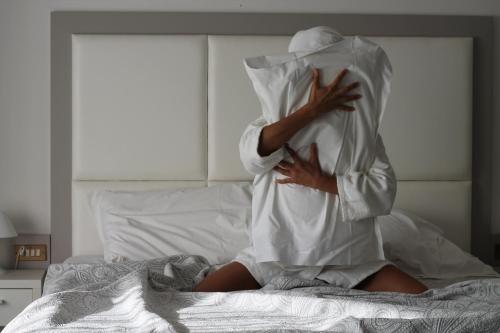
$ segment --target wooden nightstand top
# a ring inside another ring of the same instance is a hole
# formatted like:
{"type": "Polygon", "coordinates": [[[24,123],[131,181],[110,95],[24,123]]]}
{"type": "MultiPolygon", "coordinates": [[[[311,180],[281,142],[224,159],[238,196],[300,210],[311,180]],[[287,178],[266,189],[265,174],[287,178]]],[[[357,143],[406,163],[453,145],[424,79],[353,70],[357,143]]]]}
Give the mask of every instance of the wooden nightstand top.
{"type": "Polygon", "coordinates": [[[44,277],[45,270],[41,269],[27,269],[25,270],[7,270],[4,274],[0,274],[0,288],[30,288],[41,289],[43,275],[44,277]]]}

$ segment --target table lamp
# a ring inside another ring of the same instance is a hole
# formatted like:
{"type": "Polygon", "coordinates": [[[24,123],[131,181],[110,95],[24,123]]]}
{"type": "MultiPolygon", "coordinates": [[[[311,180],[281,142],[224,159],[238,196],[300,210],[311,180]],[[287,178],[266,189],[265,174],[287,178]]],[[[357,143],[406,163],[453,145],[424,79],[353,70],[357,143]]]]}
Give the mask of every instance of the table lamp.
{"type": "MultiPolygon", "coordinates": [[[[1,212],[0,213],[0,239],[3,238],[12,238],[17,237],[17,233],[15,229],[10,220],[5,213],[1,212]]],[[[8,253],[12,252],[7,250],[10,249],[11,244],[9,243],[2,247],[8,253]]],[[[6,273],[4,268],[0,266],[0,274],[6,273]]],[[[5,252],[0,255],[5,256],[5,252]]]]}

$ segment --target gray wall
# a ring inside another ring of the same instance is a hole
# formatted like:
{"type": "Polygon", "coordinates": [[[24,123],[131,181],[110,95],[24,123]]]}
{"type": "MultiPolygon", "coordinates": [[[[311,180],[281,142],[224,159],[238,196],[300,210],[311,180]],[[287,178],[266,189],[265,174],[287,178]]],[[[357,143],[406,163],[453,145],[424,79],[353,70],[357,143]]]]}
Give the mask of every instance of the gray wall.
{"type": "MultiPolygon", "coordinates": [[[[495,101],[496,115],[494,126],[497,130],[494,147],[495,159],[494,170],[500,170],[500,0],[419,0],[246,0],[242,1],[224,0],[170,0],[21,0],[0,0],[0,210],[7,210],[20,233],[50,233],[50,135],[50,12],[54,10],[177,11],[258,12],[278,12],[410,14],[491,15],[496,15],[495,62],[495,92],[498,97],[495,101]]],[[[500,172],[494,177],[494,198],[500,204],[500,172]]],[[[494,213],[496,231],[500,233],[500,209],[494,213]]]]}

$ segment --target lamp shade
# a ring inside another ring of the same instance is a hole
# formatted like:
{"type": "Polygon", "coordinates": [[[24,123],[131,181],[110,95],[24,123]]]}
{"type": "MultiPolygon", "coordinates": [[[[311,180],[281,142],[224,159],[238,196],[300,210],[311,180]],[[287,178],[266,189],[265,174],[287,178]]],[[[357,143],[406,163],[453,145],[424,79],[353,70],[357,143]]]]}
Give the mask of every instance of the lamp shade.
{"type": "Polygon", "coordinates": [[[17,233],[15,229],[10,220],[5,213],[1,212],[0,213],[0,238],[10,238],[17,237],[17,233]]]}

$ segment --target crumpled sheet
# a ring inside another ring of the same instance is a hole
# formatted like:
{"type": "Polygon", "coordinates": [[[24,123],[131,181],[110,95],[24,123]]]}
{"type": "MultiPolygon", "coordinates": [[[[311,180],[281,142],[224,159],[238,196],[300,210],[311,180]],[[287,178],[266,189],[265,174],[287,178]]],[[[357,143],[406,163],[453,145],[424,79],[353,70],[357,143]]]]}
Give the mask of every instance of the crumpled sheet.
{"type": "Polygon", "coordinates": [[[471,280],[457,283],[441,289],[432,289],[420,295],[410,295],[398,293],[368,292],[331,286],[320,280],[302,280],[288,276],[277,276],[260,290],[214,293],[190,292],[191,287],[213,269],[203,257],[179,255],[147,261],[104,264],[55,264],[50,266],[47,274],[43,296],[31,304],[5,327],[4,333],[41,332],[269,332],[285,331],[377,332],[500,332],[500,279],[471,280]]]}

